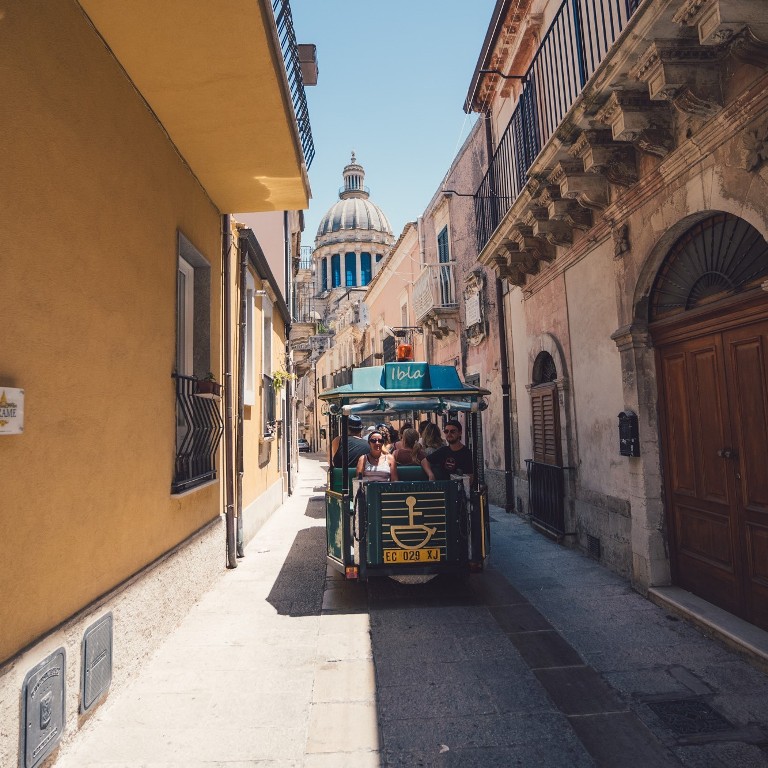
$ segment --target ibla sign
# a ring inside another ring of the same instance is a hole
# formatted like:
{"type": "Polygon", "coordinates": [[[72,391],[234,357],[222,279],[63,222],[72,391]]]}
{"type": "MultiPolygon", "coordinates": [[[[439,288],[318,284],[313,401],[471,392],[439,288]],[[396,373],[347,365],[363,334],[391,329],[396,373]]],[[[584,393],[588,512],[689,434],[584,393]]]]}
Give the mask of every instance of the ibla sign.
{"type": "Polygon", "coordinates": [[[385,367],[385,387],[388,389],[397,389],[420,390],[430,388],[429,375],[429,367],[427,363],[402,362],[404,363],[387,363],[385,367]]]}

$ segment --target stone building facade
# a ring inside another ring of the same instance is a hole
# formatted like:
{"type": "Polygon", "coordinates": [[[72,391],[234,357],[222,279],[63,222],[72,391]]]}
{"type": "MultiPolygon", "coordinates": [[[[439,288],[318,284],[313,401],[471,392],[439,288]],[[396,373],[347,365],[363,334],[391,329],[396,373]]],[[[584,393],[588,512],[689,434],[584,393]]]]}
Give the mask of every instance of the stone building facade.
{"type": "Polygon", "coordinates": [[[475,195],[479,259],[504,280],[512,388],[516,493],[521,507],[543,528],[591,552],[643,591],[674,583],[763,628],[768,628],[768,487],[764,458],[768,451],[768,168],[768,128],[768,31],[762,2],[719,0],[601,0],[592,16],[587,4],[499,0],[474,75],[465,108],[483,113],[492,133],[490,162],[475,195]],[[560,50],[551,41],[568,40],[560,50]]]}

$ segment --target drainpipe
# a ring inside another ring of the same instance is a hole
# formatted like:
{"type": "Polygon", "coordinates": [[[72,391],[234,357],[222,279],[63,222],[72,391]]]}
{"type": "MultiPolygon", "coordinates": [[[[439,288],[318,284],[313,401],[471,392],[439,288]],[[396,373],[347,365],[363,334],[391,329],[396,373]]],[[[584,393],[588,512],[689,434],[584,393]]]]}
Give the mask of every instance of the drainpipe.
{"type": "MultiPolygon", "coordinates": [[[[287,478],[288,494],[290,497],[293,493],[292,460],[293,462],[293,421],[294,416],[293,397],[293,386],[291,378],[286,381],[286,412],[285,416],[286,428],[286,436],[287,446],[286,450],[287,468],[287,478]]],[[[287,338],[285,346],[286,364],[289,373],[293,373],[293,365],[290,356],[290,324],[286,328],[287,334],[287,338]]]]}
{"type": "MultiPolygon", "coordinates": [[[[514,497],[514,483],[511,406],[511,390],[509,376],[509,363],[507,343],[507,328],[502,279],[497,276],[495,280],[497,310],[499,322],[499,336],[502,400],[503,435],[504,465],[505,509],[509,513],[515,510],[514,497]]],[[[493,141],[491,123],[491,113],[489,109],[485,114],[486,149],[489,166],[493,155],[493,141]]]]}
{"type": "MultiPolygon", "coordinates": [[[[293,319],[294,311],[292,247],[292,239],[289,224],[289,211],[283,211],[284,237],[285,287],[285,299],[289,310],[289,314],[293,319]]],[[[290,378],[286,381],[285,395],[286,399],[286,412],[284,416],[286,427],[286,451],[287,487],[289,496],[293,494],[292,479],[293,445],[293,427],[292,382],[290,378]]],[[[290,334],[291,326],[289,322],[285,330],[286,334],[285,351],[286,368],[289,373],[293,373],[292,362],[290,355],[290,334]]]]}
{"type": "Polygon", "coordinates": [[[231,306],[230,261],[232,243],[230,214],[221,215],[222,238],[223,280],[224,284],[223,303],[224,326],[223,331],[224,359],[225,439],[225,507],[227,568],[237,568],[235,532],[234,487],[233,432],[231,334],[231,306]]]}
{"type": "Polygon", "coordinates": [[[237,485],[236,546],[236,556],[240,558],[244,557],[243,506],[242,501],[243,497],[244,455],[243,439],[244,425],[245,354],[246,350],[246,330],[247,296],[246,286],[248,253],[244,243],[239,250],[240,254],[238,283],[240,299],[239,306],[238,335],[238,359],[237,363],[238,383],[237,403],[238,415],[237,419],[236,450],[237,485]]]}

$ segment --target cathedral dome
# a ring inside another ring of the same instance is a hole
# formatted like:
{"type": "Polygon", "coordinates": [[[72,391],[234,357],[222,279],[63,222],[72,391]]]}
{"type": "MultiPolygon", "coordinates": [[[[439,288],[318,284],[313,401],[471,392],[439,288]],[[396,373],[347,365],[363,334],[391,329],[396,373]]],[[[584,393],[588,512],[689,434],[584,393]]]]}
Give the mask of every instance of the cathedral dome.
{"type": "Polygon", "coordinates": [[[339,193],[340,199],[329,209],[320,222],[317,233],[317,239],[337,232],[364,231],[381,233],[392,236],[391,225],[382,210],[370,200],[368,188],[363,185],[365,174],[363,167],[356,162],[355,155],[353,152],[351,162],[343,170],[344,185],[339,193]]]}
{"type": "Polygon", "coordinates": [[[330,233],[345,230],[371,230],[391,234],[391,227],[388,220],[382,210],[371,201],[360,197],[352,197],[345,199],[341,199],[331,207],[321,220],[317,233],[318,238],[330,233]]]}

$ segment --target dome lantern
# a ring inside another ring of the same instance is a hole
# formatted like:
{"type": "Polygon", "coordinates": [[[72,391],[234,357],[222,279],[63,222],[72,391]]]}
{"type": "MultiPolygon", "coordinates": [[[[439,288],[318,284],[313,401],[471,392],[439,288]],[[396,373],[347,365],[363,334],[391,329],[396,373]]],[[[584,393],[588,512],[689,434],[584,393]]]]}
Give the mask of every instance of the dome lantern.
{"type": "Polygon", "coordinates": [[[363,167],[356,162],[356,157],[353,149],[350,163],[344,168],[343,173],[344,185],[339,193],[340,199],[347,199],[353,197],[359,197],[365,199],[369,198],[369,190],[364,186],[365,172],[363,167]]]}

